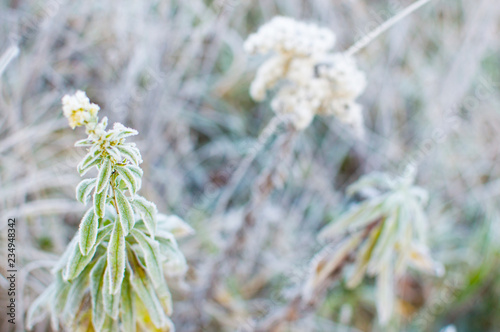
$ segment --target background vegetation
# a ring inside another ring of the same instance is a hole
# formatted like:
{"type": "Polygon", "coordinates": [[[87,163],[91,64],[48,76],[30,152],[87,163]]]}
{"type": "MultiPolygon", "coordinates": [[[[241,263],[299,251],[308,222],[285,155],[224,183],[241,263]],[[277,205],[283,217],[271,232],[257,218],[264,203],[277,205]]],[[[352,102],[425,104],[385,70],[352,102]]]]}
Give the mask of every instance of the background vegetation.
{"type": "MultiPolygon", "coordinates": [[[[23,312],[52,279],[50,269],[74,234],[85,207],[74,199],[74,189],[80,178],[75,168],[84,153],[72,145],[81,135],[69,129],[61,111],[60,97],[77,89],[86,90],[91,100],[99,105],[111,122],[121,122],[140,131],[134,140],[142,151],[144,173],[142,195],[155,202],[161,211],[179,215],[195,228],[196,234],[180,242],[190,267],[186,280],[175,288],[174,321],[178,331],[194,331],[197,318],[192,291],[205,281],[207,268],[240,222],[253,185],[266,167],[274,162],[279,135],[270,138],[236,190],[227,208],[214,214],[217,201],[238,164],[256,143],[256,139],[273,115],[267,103],[255,104],[248,95],[249,85],[262,58],[245,55],[242,42],[262,24],[278,14],[313,22],[331,29],[337,34],[337,48],[340,52],[411,2],[405,1],[290,0],[142,1],[37,1],[3,0],[0,4],[0,52],[6,60],[16,44],[20,53],[8,63],[0,61],[0,221],[1,255],[5,255],[6,220],[12,216],[17,217],[17,253],[20,267],[17,328],[23,331],[23,312]]],[[[364,107],[366,139],[360,142],[333,118],[317,117],[311,127],[297,136],[290,158],[280,165],[290,174],[281,188],[273,192],[259,212],[260,226],[253,230],[233,276],[225,280],[226,297],[203,308],[207,331],[244,330],[253,324],[249,317],[259,317],[287,301],[289,295],[306,275],[308,263],[321,246],[316,239],[317,231],[351,203],[344,198],[345,187],[370,170],[401,173],[408,164],[419,165],[418,184],[430,191],[429,213],[433,256],[445,265],[447,272],[441,279],[410,274],[398,283],[400,321],[391,328],[401,331],[437,331],[451,323],[460,331],[500,331],[500,287],[498,197],[500,193],[498,133],[500,126],[500,75],[498,27],[500,8],[494,0],[443,0],[430,2],[358,53],[358,66],[367,74],[368,87],[359,100],[364,107]]],[[[376,325],[372,282],[366,279],[362,287],[350,292],[340,284],[331,291],[318,311],[288,328],[297,331],[363,331],[382,330],[376,325]]],[[[6,280],[0,276],[0,304],[4,308],[6,280]]],[[[0,330],[7,331],[12,327],[0,316],[0,330]]],[[[47,322],[36,327],[38,331],[49,330],[47,322]]],[[[6,257],[0,255],[2,275],[6,257]]]]}

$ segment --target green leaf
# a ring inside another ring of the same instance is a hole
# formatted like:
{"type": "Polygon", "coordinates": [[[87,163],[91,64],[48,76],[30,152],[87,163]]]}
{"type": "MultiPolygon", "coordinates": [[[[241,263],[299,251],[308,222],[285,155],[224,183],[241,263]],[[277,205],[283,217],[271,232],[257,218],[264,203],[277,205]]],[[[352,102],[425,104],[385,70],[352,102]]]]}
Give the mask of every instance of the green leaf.
{"type": "Polygon", "coordinates": [[[78,141],[73,145],[76,147],[85,147],[92,146],[94,142],[92,139],[88,138],[87,139],[83,139],[78,141]]]}
{"type": "Polygon", "coordinates": [[[57,330],[59,326],[59,318],[63,311],[67,301],[69,290],[72,284],[68,283],[65,283],[59,273],[56,278],[56,288],[53,300],[50,304],[51,316],[51,322],[52,328],[57,330]]]}
{"type": "Polygon", "coordinates": [[[121,304],[120,308],[122,327],[124,332],[136,332],[136,319],[135,315],[134,294],[131,287],[129,279],[130,279],[130,273],[126,269],[125,276],[122,286],[121,299],[121,304]]]}
{"type": "Polygon", "coordinates": [[[36,298],[36,299],[31,305],[27,313],[27,318],[26,326],[28,330],[32,329],[34,325],[41,321],[46,317],[49,312],[48,308],[50,303],[53,302],[54,294],[56,288],[56,284],[52,284],[47,288],[46,288],[44,292],[36,298]]]}
{"type": "Polygon", "coordinates": [[[125,156],[125,158],[137,165],[142,162],[142,158],[138,149],[132,146],[122,145],[117,145],[116,147],[121,154],[125,156]]]}
{"type": "Polygon", "coordinates": [[[185,273],[187,269],[187,264],[184,256],[178,248],[175,238],[172,234],[164,231],[158,231],[156,238],[160,245],[160,251],[165,259],[164,266],[166,275],[176,276],[181,275],[185,273]]]}
{"type": "Polygon", "coordinates": [[[118,320],[108,316],[106,316],[105,321],[103,325],[102,330],[99,332],[115,332],[119,331],[119,327],[118,320]]]}
{"type": "Polygon", "coordinates": [[[76,315],[78,312],[82,302],[89,283],[89,274],[95,263],[95,260],[93,264],[89,264],[83,272],[72,284],[68,294],[68,298],[67,303],[65,307],[64,313],[65,321],[69,322],[74,320],[76,315]]]}
{"type": "Polygon", "coordinates": [[[99,173],[97,179],[97,187],[96,192],[99,193],[101,192],[108,186],[112,172],[112,163],[110,159],[111,158],[105,158],[100,168],[99,173]]]}
{"type": "Polygon", "coordinates": [[[163,214],[157,214],[157,229],[162,230],[172,233],[176,238],[181,238],[192,234],[195,232],[194,229],[179,217],[175,215],[168,216],[163,214]]]}
{"type": "Polygon", "coordinates": [[[115,192],[117,206],[118,212],[118,217],[123,229],[126,236],[135,224],[135,220],[132,208],[128,200],[118,188],[115,192]]]}
{"type": "Polygon", "coordinates": [[[100,218],[103,218],[106,211],[105,206],[106,208],[106,202],[108,191],[108,185],[106,185],[104,190],[99,193],[97,192],[94,193],[94,207],[96,215],[100,218]]]}
{"type": "Polygon", "coordinates": [[[365,242],[362,247],[356,255],[356,259],[354,265],[353,273],[349,277],[346,284],[347,288],[353,289],[359,285],[362,281],[368,266],[374,248],[380,236],[383,225],[382,223],[372,230],[368,238],[365,242]]]}
{"type": "Polygon", "coordinates": [[[115,147],[111,146],[107,146],[109,147],[106,147],[106,151],[110,156],[114,158],[116,162],[121,162],[123,159],[120,154],[118,150],[115,147]]]}
{"type": "Polygon", "coordinates": [[[86,205],[88,203],[92,189],[95,187],[96,183],[96,179],[86,179],[81,181],[78,185],[76,189],[76,199],[82,203],[86,205]]]}
{"type": "Polygon", "coordinates": [[[164,278],[162,270],[162,261],[159,254],[159,246],[158,242],[152,239],[147,237],[144,233],[136,229],[132,229],[131,233],[138,243],[142,250],[145,258],[147,271],[152,280],[155,287],[159,287],[161,283],[164,278]]]}
{"type": "Polygon", "coordinates": [[[108,245],[107,252],[107,258],[108,266],[107,268],[109,280],[109,290],[111,294],[116,294],[119,292],[124,276],[126,257],[125,236],[122,227],[120,223],[115,223],[113,231],[108,245]]]}
{"type": "Polygon", "coordinates": [[[92,259],[95,253],[97,248],[102,240],[110,233],[112,229],[112,225],[107,225],[98,230],[97,240],[96,238],[95,244],[91,250],[87,255],[82,255],[79,246],[75,245],[73,251],[70,256],[66,265],[63,276],[65,281],[70,281],[74,279],[79,275],[92,259]]]}
{"type": "Polygon", "coordinates": [[[68,245],[67,245],[66,249],[61,257],[54,267],[51,269],[51,273],[55,274],[60,271],[65,269],[68,262],[73,252],[79,241],[79,234],[77,233],[72,239],[68,245]]]}
{"type": "MultiPolygon", "coordinates": [[[[147,309],[149,313],[151,320],[156,327],[160,328],[165,325],[167,318],[153,286],[145,274],[141,273],[138,271],[134,270],[135,273],[131,275],[131,280],[132,287],[147,309]]],[[[135,269],[141,269],[138,265],[135,269]]]]}
{"type": "Polygon", "coordinates": [[[156,292],[159,299],[166,314],[169,316],[172,314],[173,310],[172,296],[165,280],[163,278],[162,281],[160,285],[156,288],[156,292]]]}
{"type": "Polygon", "coordinates": [[[86,213],[82,219],[79,230],[79,247],[82,255],[88,255],[92,248],[93,248],[97,238],[98,223],[98,219],[95,214],[93,207],[86,212],[86,213]]]}
{"type": "Polygon", "coordinates": [[[382,197],[377,198],[365,201],[351,208],[346,212],[340,216],[338,220],[333,221],[321,230],[318,238],[323,241],[334,240],[335,238],[353,231],[360,229],[370,223],[373,222],[383,214],[383,204],[384,202],[382,197]]]}
{"type": "Polygon", "coordinates": [[[143,171],[142,170],[139,166],[133,165],[127,165],[126,167],[133,173],[136,175],[136,178],[141,179],[143,175],[143,171]]]}
{"type": "Polygon", "coordinates": [[[134,206],[142,217],[147,228],[151,236],[154,237],[156,232],[156,220],[157,210],[155,205],[144,198],[140,196],[136,196],[133,201],[134,206]]]}
{"type": "Polygon", "coordinates": [[[134,196],[139,188],[138,186],[138,182],[135,174],[128,168],[119,166],[114,169],[118,172],[122,179],[125,183],[132,197],[134,196]]]}
{"type": "Polygon", "coordinates": [[[94,166],[99,164],[101,160],[101,155],[96,151],[90,151],[85,157],[77,166],[77,170],[82,177],[85,173],[86,173],[94,166]]]}
{"type": "Polygon", "coordinates": [[[122,138],[127,138],[125,137],[133,136],[138,134],[138,131],[134,129],[126,127],[122,125],[119,126],[120,128],[117,127],[115,123],[114,130],[119,130],[118,134],[117,134],[114,136],[114,140],[118,140],[122,138]]]}
{"type": "Polygon", "coordinates": [[[109,264],[105,271],[103,281],[103,290],[102,294],[103,298],[104,310],[111,318],[116,319],[118,318],[119,312],[120,299],[121,293],[120,295],[121,288],[118,288],[118,293],[114,294],[111,293],[111,289],[109,273],[109,264]]]}
{"type": "Polygon", "coordinates": [[[107,261],[105,256],[103,255],[98,261],[96,265],[93,268],[90,274],[90,288],[92,307],[92,321],[96,331],[100,331],[104,323],[105,318],[105,314],[103,298],[104,278],[104,273],[106,266],[107,261]]]}

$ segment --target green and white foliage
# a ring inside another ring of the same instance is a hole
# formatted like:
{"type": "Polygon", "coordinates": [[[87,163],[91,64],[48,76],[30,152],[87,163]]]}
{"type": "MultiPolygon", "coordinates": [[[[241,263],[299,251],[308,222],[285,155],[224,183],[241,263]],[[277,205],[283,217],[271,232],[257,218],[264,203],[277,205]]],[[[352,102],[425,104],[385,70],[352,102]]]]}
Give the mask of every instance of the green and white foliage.
{"type": "Polygon", "coordinates": [[[304,296],[311,296],[318,285],[323,282],[343,264],[354,262],[351,269],[346,269],[346,285],[350,288],[358,287],[365,275],[376,277],[376,301],[379,320],[381,324],[387,324],[393,314],[396,297],[394,287],[397,280],[411,267],[424,272],[439,276],[444,273],[443,266],[432,259],[427,244],[428,223],[424,209],[428,199],[428,193],[423,189],[414,185],[415,173],[414,168],[408,168],[405,176],[395,179],[384,173],[372,173],[361,178],[347,189],[347,193],[350,197],[357,194],[368,198],[353,206],[322,230],[319,235],[320,240],[332,243],[318,254],[313,264],[313,268],[304,291],[304,296]]]}
{"type": "Polygon", "coordinates": [[[191,234],[193,229],[178,217],[159,214],[154,203],[137,194],[141,186],[142,171],[139,166],[142,161],[140,153],[135,144],[124,142],[127,137],[137,135],[136,131],[118,123],[107,131],[107,118],[99,122],[97,116],[98,106],[90,103],[84,93],[80,91],[76,95],[63,98],[65,113],[72,127],[85,125],[88,137],[77,142],[76,146],[85,147],[88,152],[76,169],[83,175],[93,168],[97,168],[97,178],[83,179],[76,189],[76,199],[87,205],[92,202],[83,217],[78,231],[53,271],[57,278],[33,304],[29,310],[27,324],[30,329],[48,313],[51,317],[52,328],[57,330],[61,325],[70,331],[131,331],[144,330],[173,331],[173,325],[168,317],[172,311],[172,300],[164,275],[182,275],[187,269],[185,258],[178,248],[175,238],[191,234]]]}

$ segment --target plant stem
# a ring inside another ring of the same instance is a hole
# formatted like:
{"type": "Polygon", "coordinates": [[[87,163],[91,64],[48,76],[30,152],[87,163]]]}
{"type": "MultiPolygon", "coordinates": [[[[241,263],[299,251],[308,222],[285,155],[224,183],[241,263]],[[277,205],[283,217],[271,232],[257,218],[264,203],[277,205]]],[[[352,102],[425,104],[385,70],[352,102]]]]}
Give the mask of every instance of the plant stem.
{"type": "Polygon", "coordinates": [[[262,131],[257,140],[256,144],[250,150],[247,156],[245,157],[231,177],[230,181],[219,198],[213,214],[215,216],[222,214],[226,208],[234,192],[246,173],[248,169],[258,154],[263,148],[272,135],[276,132],[280,124],[285,123],[289,118],[282,116],[275,116],[270,121],[266,127],[262,131]]]}
{"type": "MultiPolygon", "coordinates": [[[[299,291],[291,301],[283,308],[262,321],[253,331],[256,332],[277,332],[283,324],[297,320],[314,310],[322,301],[328,290],[335,282],[339,280],[342,275],[343,270],[348,263],[352,261],[352,254],[358,249],[356,248],[353,252],[347,254],[337,268],[331,272],[329,276],[315,288],[312,295],[305,298],[302,291],[299,291]]],[[[378,225],[383,219],[378,219],[367,225],[362,231],[363,240],[367,238],[374,227],[378,225]]]]}
{"type": "Polygon", "coordinates": [[[419,0],[410,5],[399,13],[389,19],[373,30],[358,41],[349,48],[345,53],[346,55],[351,56],[355,54],[363,48],[367,46],[368,44],[390,28],[395,24],[422,6],[431,1],[432,0],[419,0]]]}
{"type": "Polygon", "coordinates": [[[275,188],[277,184],[276,181],[276,174],[280,166],[290,153],[296,132],[293,128],[289,127],[286,137],[283,137],[282,144],[278,147],[279,151],[273,164],[265,170],[261,181],[257,181],[257,185],[252,192],[252,196],[250,204],[246,207],[244,215],[243,221],[237,230],[230,243],[216,261],[210,275],[208,292],[207,296],[211,298],[220,280],[224,266],[229,266],[230,271],[234,270],[234,258],[244,248],[249,232],[256,226],[257,220],[255,213],[259,211],[265,201],[275,188]]]}

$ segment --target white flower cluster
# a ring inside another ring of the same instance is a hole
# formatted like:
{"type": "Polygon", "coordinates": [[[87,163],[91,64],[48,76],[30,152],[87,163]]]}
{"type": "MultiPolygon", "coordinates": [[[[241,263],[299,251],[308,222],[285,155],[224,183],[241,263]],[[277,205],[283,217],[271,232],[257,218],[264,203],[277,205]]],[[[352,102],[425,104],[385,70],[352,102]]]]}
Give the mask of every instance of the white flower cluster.
{"type": "Polygon", "coordinates": [[[260,28],[257,33],[251,34],[245,43],[244,47],[247,52],[253,54],[257,53],[264,54],[268,53],[272,51],[284,54],[289,54],[293,56],[307,56],[316,53],[321,53],[329,51],[334,45],[336,37],[329,29],[319,27],[315,25],[296,21],[288,17],[277,16],[268,23],[260,28]]]}
{"type": "Polygon", "coordinates": [[[84,91],[79,90],[73,95],[65,95],[62,99],[63,107],[63,111],[64,115],[68,118],[70,126],[73,129],[78,126],[84,125],[86,123],[90,122],[94,117],[95,119],[100,108],[97,104],[91,103],[89,99],[84,91]]]}
{"type": "Polygon", "coordinates": [[[274,55],[260,66],[249,92],[254,100],[261,101],[265,99],[267,91],[284,82],[271,103],[273,110],[278,114],[294,114],[293,123],[297,129],[304,129],[309,125],[316,114],[323,115],[334,115],[342,122],[352,127],[358,135],[362,135],[363,124],[361,106],[354,101],[364,91],[366,84],[365,74],[357,68],[353,58],[342,54],[333,54],[329,53],[335,42],[335,36],[331,31],[311,25],[295,21],[289,18],[276,17],[267,24],[260,28],[258,32],[250,36],[245,44],[245,49],[250,53],[266,53],[273,51],[274,55]]]}

